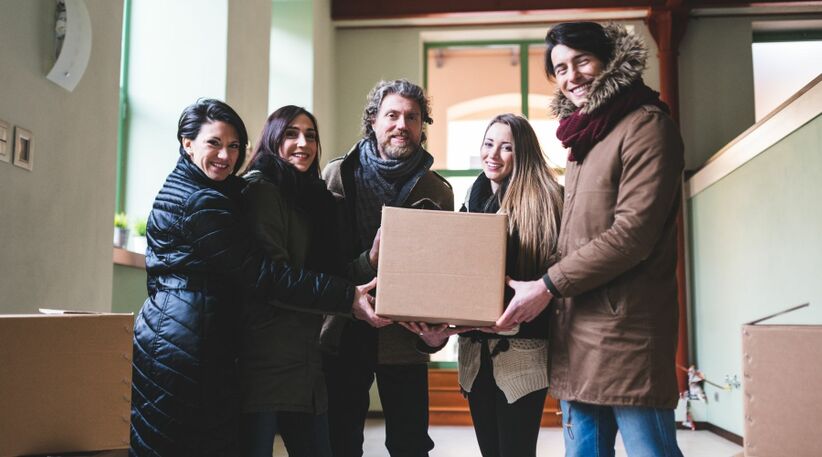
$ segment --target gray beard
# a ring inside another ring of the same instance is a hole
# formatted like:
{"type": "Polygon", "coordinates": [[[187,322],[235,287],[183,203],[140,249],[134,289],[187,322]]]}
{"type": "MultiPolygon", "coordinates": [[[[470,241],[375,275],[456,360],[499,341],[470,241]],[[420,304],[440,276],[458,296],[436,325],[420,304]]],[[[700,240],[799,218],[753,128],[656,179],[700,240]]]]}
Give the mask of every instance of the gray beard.
{"type": "Polygon", "coordinates": [[[389,139],[387,142],[380,145],[379,150],[380,154],[390,159],[397,160],[401,160],[406,158],[413,154],[420,146],[419,144],[410,144],[406,146],[392,146],[389,139]]]}

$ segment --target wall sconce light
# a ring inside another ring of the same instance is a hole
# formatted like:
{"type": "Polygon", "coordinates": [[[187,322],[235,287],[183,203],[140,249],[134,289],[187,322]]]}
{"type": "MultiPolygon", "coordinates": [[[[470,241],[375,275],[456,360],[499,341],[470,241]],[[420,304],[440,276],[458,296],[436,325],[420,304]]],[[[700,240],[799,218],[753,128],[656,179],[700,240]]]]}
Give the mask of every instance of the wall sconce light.
{"type": "Polygon", "coordinates": [[[48,79],[69,91],[73,91],[85,72],[90,57],[92,38],[92,31],[90,17],[84,0],[61,0],[57,5],[57,24],[55,28],[57,52],[56,62],[47,76],[48,79]],[[61,22],[61,11],[64,7],[65,13],[65,20],[61,22]],[[60,36],[64,28],[65,34],[60,45],[60,36]]]}

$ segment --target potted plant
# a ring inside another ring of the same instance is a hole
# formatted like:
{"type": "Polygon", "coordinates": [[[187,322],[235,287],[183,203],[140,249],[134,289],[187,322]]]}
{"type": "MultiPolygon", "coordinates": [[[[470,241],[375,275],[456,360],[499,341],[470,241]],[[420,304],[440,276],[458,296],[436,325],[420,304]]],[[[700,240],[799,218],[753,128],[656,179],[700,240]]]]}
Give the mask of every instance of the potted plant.
{"type": "Polygon", "coordinates": [[[145,253],[147,247],[146,230],[147,222],[145,218],[138,218],[133,225],[134,235],[131,240],[131,250],[135,252],[145,253]]]}
{"type": "Polygon", "coordinates": [[[120,248],[125,248],[127,244],[129,232],[127,215],[123,212],[115,213],[114,220],[114,227],[113,246],[120,248]]]}

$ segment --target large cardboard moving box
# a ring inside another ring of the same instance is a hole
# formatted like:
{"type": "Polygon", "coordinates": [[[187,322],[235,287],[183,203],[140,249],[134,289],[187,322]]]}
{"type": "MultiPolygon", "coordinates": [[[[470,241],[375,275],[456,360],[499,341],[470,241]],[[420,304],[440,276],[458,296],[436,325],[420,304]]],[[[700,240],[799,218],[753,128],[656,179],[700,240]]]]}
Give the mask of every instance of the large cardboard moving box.
{"type": "Polygon", "coordinates": [[[822,421],[822,388],[818,382],[822,377],[822,365],[819,358],[822,353],[822,325],[781,325],[761,324],[765,320],[808,305],[803,305],[744,325],[742,330],[744,409],[744,449],[746,457],[822,457],[822,436],[819,432],[822,421]]]}
{"type": "Polygon", "coordinates": [[[128,448],[129,439],[133,314],[66,314],[62,315],[0,315],[0,457],[23,455],[119,449],[128,448]]]}
{"type": "Polygon", "coordinates": [[[505,269],[507,217],[503,215],[447,212],[384,207],[382,214],[381,236],[376,303],[376,314],[398,321],[418,321],[476,326],[492,325],[502,313],[505,269]]]}

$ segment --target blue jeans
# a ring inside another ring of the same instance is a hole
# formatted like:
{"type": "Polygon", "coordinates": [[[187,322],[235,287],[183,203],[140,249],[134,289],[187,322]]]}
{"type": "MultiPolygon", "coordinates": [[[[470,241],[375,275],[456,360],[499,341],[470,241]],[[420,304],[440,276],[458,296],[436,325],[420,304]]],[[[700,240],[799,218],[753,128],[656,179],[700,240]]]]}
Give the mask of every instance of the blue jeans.
{"type": "Polygon", "coordinates": [[[611,457],[615,455],[614,447],[617,431],[621,433],[628,457],[683,457],[676,441],[676,429],[673,410],[642,407],[593,405],[574,401],[561,401],[564,440],[567,457],[611,457]]]}

